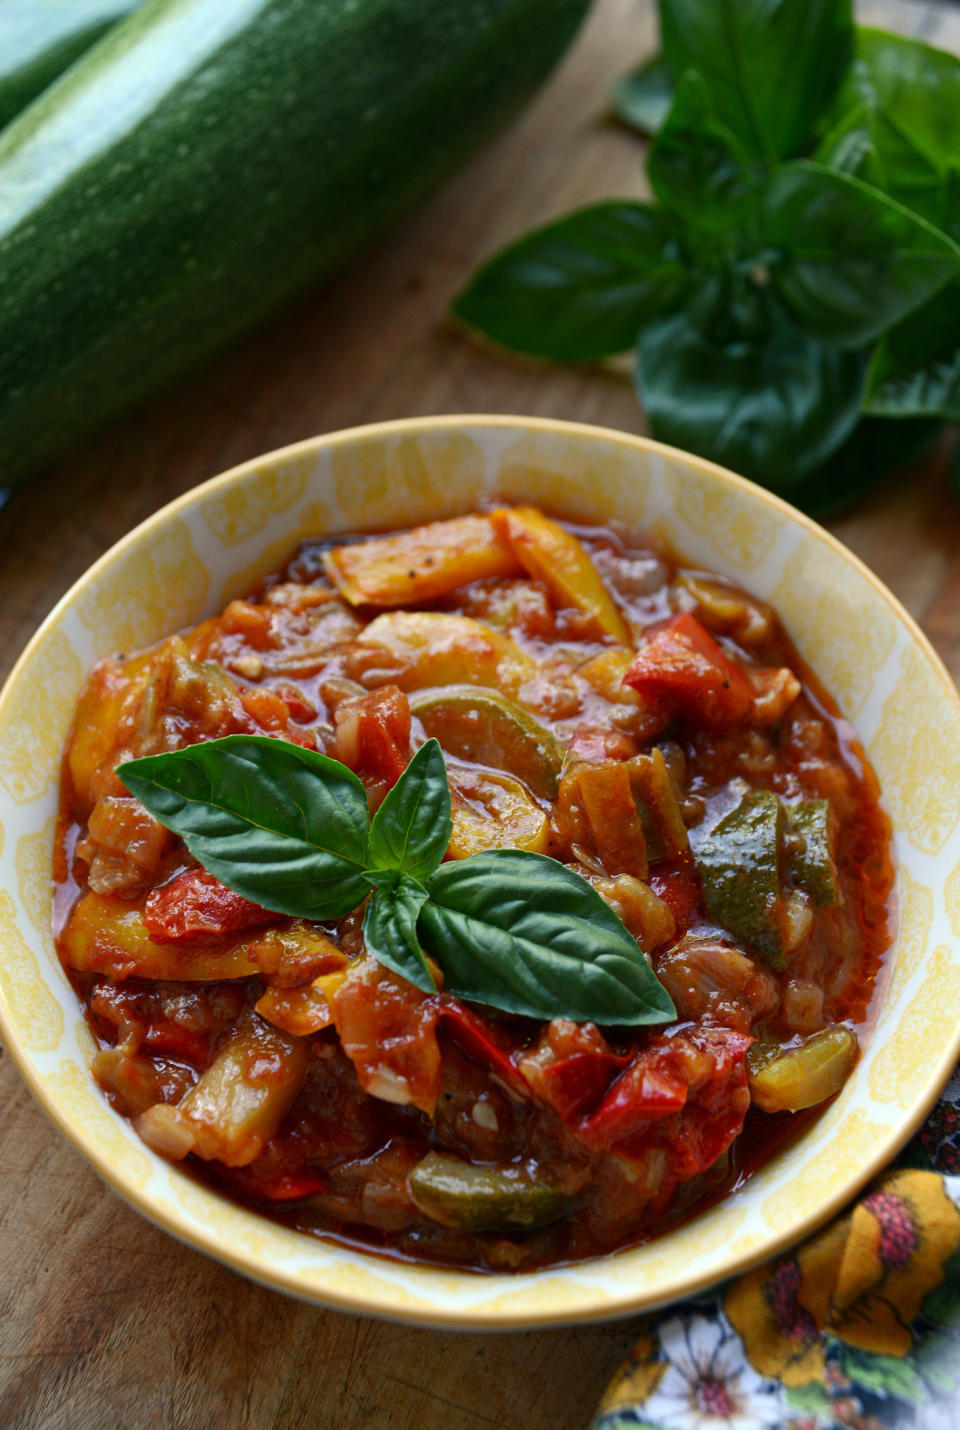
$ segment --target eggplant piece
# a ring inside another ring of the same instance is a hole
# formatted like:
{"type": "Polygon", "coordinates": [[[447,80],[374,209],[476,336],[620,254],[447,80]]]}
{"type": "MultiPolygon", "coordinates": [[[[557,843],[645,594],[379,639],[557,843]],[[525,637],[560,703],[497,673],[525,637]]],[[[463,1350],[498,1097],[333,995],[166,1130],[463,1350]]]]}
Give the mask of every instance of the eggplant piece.
{"type": "Polygon", "coordinates": [[[357,637],[359,644],[383,647],[401,668],[393,677],[400,688],[407,691],[461,684],[491,687],[515,697],[524,682],[536,675],[537,664],[508,637],[481,622],[465,616],[431,611],[389,611],[375,618],[357,637]]]}

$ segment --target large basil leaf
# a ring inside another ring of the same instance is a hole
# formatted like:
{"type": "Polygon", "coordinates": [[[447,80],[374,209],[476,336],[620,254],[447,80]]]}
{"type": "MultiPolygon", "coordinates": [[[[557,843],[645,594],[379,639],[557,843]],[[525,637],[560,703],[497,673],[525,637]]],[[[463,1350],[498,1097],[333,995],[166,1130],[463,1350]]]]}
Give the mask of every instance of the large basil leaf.
{"type": "Polygon", "coordinates": [[[854,42],[850,0],[659,0],[664,58],[675,76],[693,67],[707,80],[714,98],[717,117],[737,134],[755,156],[770,164],[803,152],[818,119],[829,104],[849,62],[854,42]]]}
{"type": "Polygon", "coordinates": [[[612,100],[616,115],[623,123],[645,135],[652,135],[658,132],[666,119],[674,99],[673,77],[662,55],[657,54],[621,78],[614,86],[612,100]]]}
{"type": "Polygon", "coordinates": [[[453,305],[456,315],[510,349],[564,361],[589,360],[630,349],[643,322],[676,304],[689,281],[677,241],[677,224],[661,211],[641,203],[611,202],[583,209],[526,236],[501,252],[483,267],[453,305]]]}
{"type": "MultiPolygon", "coordinates": [[[[955,280],[882,337],[873,355],[868,375],[866,409],[874,415],[892,417],[932,416],[960,419],[960,278],[955,280]]],[[[953,166],[948,170],[945,227],[952,237],[960,240],[960,168],[953,166]]]]}
{"type": "Polygon", "coordinates": [[[417,933],[417,921],[427,896],[424,889],[408,877],[402,876],[392,884],[376,888],[370,897],[364,911],[363,936],[366,948],[379,962],[427,993],[436,992],[435,981],[422,951],[417,933]]]}
{"type": "Polygon", "coordinates": [[[865,409],[873,415],[889,417],[933,416],[960,421],[960,279],[955,281],[886,335],[874,352],[869,369],[865,409]]]}
{"type": "Polygon", "coordinates": [[[949,189],[944,168],[923,150],[901,126],[897,116],[892,116],[871,101],[866,101],[845,115],[823,140],[815,156],[816,163],[856,177],[880,190],[937,227],[945,228],[949,189]]]}
{"type": "Polygon", "coordinates": [[[369,839],[369,863],[372,869],[401,871],[415,879],[425,879],[440,863],[446,852],[452,830],[450,793],[443,754],[437,739],[430,739],[416,752],[406,769],[386,796],[372,822],[369,839]]]}
{"type": "Polygon", "coordinates": [[[756,184],[749,157],[735,134],[713,116],[710,92],[700,75],[690,70],[678,82],[675,101],[664,126],[653,143],[647,165],[647,176],[656,196],[667,207],[698,226],[727,229],[739,224],[756,203],[756,184]]]}
{"type": "Polygon", "coordinates": [[[813,164],[801,162],[785,166],[770,180],[765,202],[765,235],[777,255],[771,257],[771,276],[776,292],[801,327],[827,341],[852,346],[865,345],[926,300],[960,271],[960,249],[948,236],[863,182],[813,164]]]}
{"type": "Polygon", "coordinates": [[[857,27],[855,46],[855,60],[837,98],[837,105],[849,109],[866,97],[871,97],[911,140],[936,162],[960,159],[960,58],[916,40],[868,27],[857,27]]]}
{"type": "Polygon", "coordinates": [[[789,492],[842,444],[858,422],[865,363],[862,354],[834,347],[798,330],[769,300],[762,306],[763,322],[740,326],[707,321],[686,310],[646,325],[640,338],[637,374],[638,388],[655,438],[696,452],[778,491],[789,492]]]}
{"type": "Polygon", "coordinates": [[[790,493],[791,500],[805,510],[819,517],[835,512],[927,452],[937,440],[943,429],[943,422],[929,419],[906,419],[894,421],[868,417],[861,420],[843,445],[815,472],[790,493]]]}
{"type": "Polygon", "coordinates": [[[236,735],[192,745],[180,750],[130,761],[117,768],[121,781],[160,822],[184,839],[193,857],[231,889],[269,909],[303,918],[326,919],[344,914],[361,902],[369,887],[362,876],[367,856],[369,821],[366,793],[359,779],[341,763],[288,742],[264,737],[236,735]]]}
{"type": "Polygon", "coordinates": [[[198,861],[233,890],[277,912],[313,919],[337,918],[367,899],[362,929],[367,950],[383,964],[428,993],[436,987],[420,933],[441,964],[449,990],[492,1006],[543,1018],[559,1017],[636,1025],[663,1022],[676,1016],[671,1001],[623,924],[586,880],[553,860],[511,849],[435,867],[448,842],[450,801],[442,753],[435,740],[422,747],[393,791],[394,797],[373,839],[364,787],[347,767],[314,751],[267,737],[232,736],[121,764],[118,772],[125,785],[163,824],[182,837],[198,861]],[[432,869],[427,889],[406,869],[432,869]],[[380,864],[370,862],[370,843],[380,864]]]}
{"type": "Polygon", "coordinates": [[[446,989],[509,1012],[550,1019],[560,1013],[575,1020],[634,1026],[662,1023],[677,1017],[673,1004],[631,935],[588,882],[551,858],[522,851],[502,850],[446,863],[431,876],[418,927],[426,947],[443,969],[446,989]]]}

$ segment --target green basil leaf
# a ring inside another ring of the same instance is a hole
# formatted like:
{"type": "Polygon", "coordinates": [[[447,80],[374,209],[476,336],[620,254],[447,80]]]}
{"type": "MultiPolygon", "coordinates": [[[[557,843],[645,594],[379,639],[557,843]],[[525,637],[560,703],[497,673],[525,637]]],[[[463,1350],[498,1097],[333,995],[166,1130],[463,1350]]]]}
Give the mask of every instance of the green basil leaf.
{"type": "Polygon", "coordinates": [[[850,0],[659,0],[664,59],[673,75],[694,68],[708,81],[717,115],[746,145],[750,152],[768,164],[803,152],[819,118],[830,103],[849,62],[854,42],[850,0]]]}
{"type": "MultiPolygon", "coordinates": [[[[740,329],[727,323],[719,327],[686,310],[647,325],[640,336],[637,384],[655,438],[693,451],[773,489],[788,493],[816,468],[852,433],[858,420],[865,365],[863,354],[822,343],[798,329],[768,301],[763,323],[740,329]]],[[[733,307],[721,301],[722,313],[733,307]]]]}
{"type": "Polygon", "coordinates": [[[565,1016],[577,1021],[636,1026],[667,1022],[677,1016],[672,1003],[631,934],[588,882],[568,868],[544,856],[516,850],[499,850],[445,863],[429,879],[419,927],[424,944],[443,969],[445,987],[456,994],[506,1011],[538,1018],[565,1016]]]}
{"type": "Polygon", "coordinates": [[[867,100],[845,115],[826,136],[816,152],[815,161],[829,168],[851,175],[880,190],[936,227],[945,228],[948,197],[947,179],[943,166],[930,158],[901,126],[898,117],[889,115],[874,102],[867,100]]]}
{"type": "Polygon", "coordinates": [[[850,346],[864,346],[929,298],[960,271],[960,248],[945,234],[860,180],[802,161],[782,168],[772,179],[766,193],[765,237],[779,255],[770,261],[772,281],[777,294],[800,326],[818,338],[850,346]]]}
{"type": "MultiPolygon", "coordinates": [[[[875,349],[868,374],[865,408],[871,415],[901,419],[917,417],[960,418],[960,279],[956,279],[888,332],[875,349]]],[[[954,238],[960,240],[960,166],[949,166],[947,174],[944,229],[954,238]]]]}
{"type": "Polygon", "coordinates": [[[668,208],[699,226],[726,229],[736,226],[755,205],[757,189],[750,159],[734,133],[713,116],[709,89],[699,74],[690,70],[679,79],[673,107],[652,146],[647,164],[647,176],[657,198],[668,208]]]}
{"type": "Polygon", "coordinates": [[[423,953],[417,933],[417,921],[428,894],[422,887],[407,876],[401,876],[392,887],[375,888],[366,905],[363,923],[363,937],[366,948],[379,962],[427,993],[436,992],[435,981],[423,953]]]}
{"type": "Polygon", "coordinates": [[[943,431],[943,422],[927,419],[906,419],[895,421],[867,417],[860,422],[845,442],[819,469],[790,492],[790,500],[818,518],[832,514],[928,452],[943,431]]]}
{"type": "Polygon", "coordinates": [[[673,103],[674,87],[672,75],[663,56],[656,54],[640,66],[621,78],[614,86],[612,100],[616,115],[623,123],[645,135],[653,135],[661,128],[673,103]]]}
{"type": "Polygon", "coordinates": [[[236,735],[187,746],[180,750],[130,761],[117,768],[121,781],[161,823],[183,838],[193,857],[231,889],[269,909],[303,918],[326,919],[344,914],[360,903],[369,888],[363,877],[367,856],[369,818],[366,794],[357,776],[337,761],[287,742],[266,737],[236,735]]]}
{"type": "Polygon", "coordinates": [[[898,418],[928,416],[960,421],[960,278],[956,280],[889,332],[874,351],[868,374],[865,410],[874,416],[898,418]]]}
{"type": "Polygon", "coordinates": [[[631,348],[643,323],[652,316],[670,308],[678,301],[689,281],[677,241],[677,225],[668,215],[648,205],[623,201],[600,204],[579,211],[523,237],[486,263],[452,307],[458,317],[510,349],[557,360],[582,361],[611,355],[631,348]]]}
{"type": "Polygon", "coordinates": [[[957,56],[914,39],[867,27],[857,27],[855,43],[855,60],[837,97],[837,105],[849,109],[866,97],[871,98],[911,141],[934,161],[946,162],[960,159],[960,60],[957,56]]]}
{"type": "Polygon", "coordinates": [[[426,878],[441,862],[446,852],[452,830],[450,793],[443,754],[437,739],[430,739],[416,752],[406,769],[389,792],[374,817],[370,831],[368,857],[370,868],[382,870],[398,870],[416,879],[426,878]]]}

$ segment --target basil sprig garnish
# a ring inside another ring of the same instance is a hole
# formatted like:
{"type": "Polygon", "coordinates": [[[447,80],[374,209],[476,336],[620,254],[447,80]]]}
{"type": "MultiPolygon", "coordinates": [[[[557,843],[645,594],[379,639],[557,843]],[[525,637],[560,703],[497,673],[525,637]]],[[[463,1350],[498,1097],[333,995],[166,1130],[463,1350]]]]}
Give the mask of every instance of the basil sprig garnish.
{"type": "Polygon", "coordinates": [[[428,993],[437,988],[426,955],[442,969],[447,991],[502,1010],[544,1020],[563,1015],[575,1020],[632,1026],[664,1023],[677,1017],[671,1000],[628,930],[586,879],[549,857],[508,848],[442,864],[452,829],[450,793],[442,750],[434,738],[419,749],[370,822],[365,791],[358,777],[336,759],[269,737],[234,735],[123,763],[116,771],[124,784],[162,824],[181,837],[200,864],[234,891],[277,913],[317,920],[337,918],[366,901],[363,929],[366,947],[380,962],[428,993]]]}
{"type": "Polygon", "coordinates": [[[914,40],[853,24],[851,0],[658,0],[663,52],[617,85],[614,100],[622,121],[653,136],[645,169],[653,203],[618,197],[566,215],[521,237],[483,266],[453,304],[458,317],[508,348],[561,362],[593,360],[634,349],[637,388],[654,436],[721,462],[818,512],[847,499],[931,443],[942,423],[960,418],[960,58],[914,40]]]}

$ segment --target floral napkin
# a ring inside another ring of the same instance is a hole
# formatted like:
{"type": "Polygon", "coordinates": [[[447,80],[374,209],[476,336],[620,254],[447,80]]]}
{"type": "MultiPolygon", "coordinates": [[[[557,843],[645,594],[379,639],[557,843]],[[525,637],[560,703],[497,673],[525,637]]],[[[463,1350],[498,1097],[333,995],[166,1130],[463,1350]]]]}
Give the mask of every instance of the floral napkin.
{"type": "Polygon", "coordinates": [[[797,1249],[705,1296],[645,1319],[640,1337],[603,1398],[590,1430],[864,1430],[960,1430],[960,1067],[924,1127],[889,1171],[871,1185],[847,1213],[797,1249]]]}

